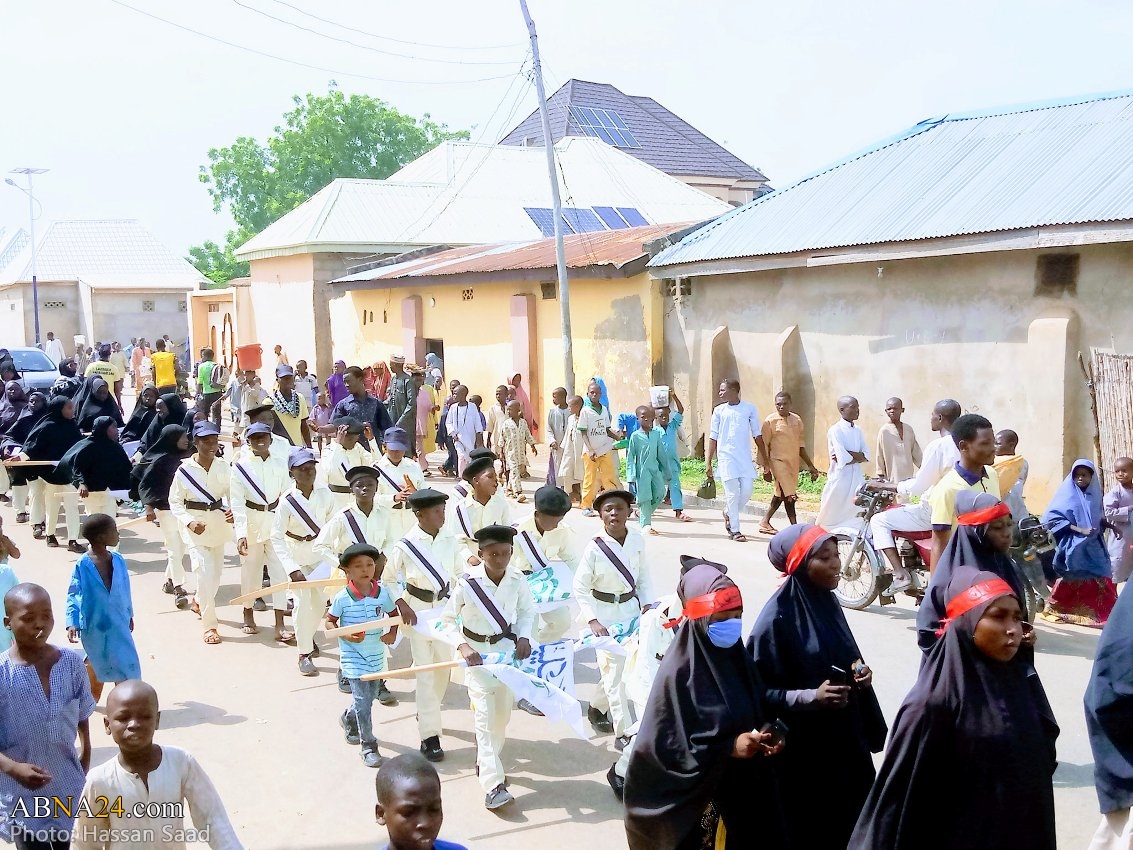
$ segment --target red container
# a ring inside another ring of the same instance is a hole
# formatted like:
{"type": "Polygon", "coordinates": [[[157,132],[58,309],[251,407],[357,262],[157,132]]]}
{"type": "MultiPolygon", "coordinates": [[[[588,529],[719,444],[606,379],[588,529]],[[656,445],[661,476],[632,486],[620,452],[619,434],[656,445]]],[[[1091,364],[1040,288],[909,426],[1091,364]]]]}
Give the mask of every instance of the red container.
{"type": "Polygon", "coordinates": [[[255,371],[262,368],[262,346],[258,344],[250,344],[236,347],[237,366],[242,370],[250,370],[255,371]]]}

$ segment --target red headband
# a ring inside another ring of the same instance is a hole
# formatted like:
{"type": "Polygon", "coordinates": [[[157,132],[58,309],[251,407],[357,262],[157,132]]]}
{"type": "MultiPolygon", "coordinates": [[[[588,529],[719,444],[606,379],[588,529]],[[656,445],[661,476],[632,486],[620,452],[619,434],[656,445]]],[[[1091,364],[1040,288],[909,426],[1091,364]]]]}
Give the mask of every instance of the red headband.
{"type": "Polygon", "coordinates": [[[682,613],[683,617],[691,620],[706,617],[716,613],[736,609],[742,607],[742,598],[739,588],[733,585],[690,599],[685,603],[682,613]]]}
{"type": "Polygon", "coordinates": [[[995,578],[972,586],[948,602],[946,608],[946,615],[936,632],[938,637],[942,635],[952,621],[981,605],[1005,595],[1014,595],[1014,591],[1006,581],[1000,578],[995,578]]]}
{"type": "Polygon", "coordinates": [[[962,514],[957,517],[957,521],[959,525],[970,526],[978,526],[987,524],[999,518],[1010,515],[1010,509],[1004,502],[1000,502],[995,505],[984,509],[977,510],[962,514]]]}
{"type": "Polygon", "coordinates": [[[820,526],[813,526],[802,534],[789,551],[786,563],[785,573],[790,576],[802,565],[816,540],[830,534],[820,526]]]}

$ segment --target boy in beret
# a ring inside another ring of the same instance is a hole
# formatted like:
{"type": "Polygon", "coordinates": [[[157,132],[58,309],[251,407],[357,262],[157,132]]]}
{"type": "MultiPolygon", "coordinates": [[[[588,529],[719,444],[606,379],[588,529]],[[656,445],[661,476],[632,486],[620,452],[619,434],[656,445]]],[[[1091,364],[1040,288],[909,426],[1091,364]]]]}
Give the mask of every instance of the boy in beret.
{"type": "Polygon", "coordinates": [[[374,462],[374,455],[360,443],[365,428],[360,421],[350,418],[340,418],[331,423],[338,427],[333,440],[327,451],[322,454],[321,463],[329,489],[334,496],[336,507],[345,508],[352,504],[354,500],[346,474],[352,469],[364,466],[372,466],[374,462]]]}
{"type": "Polygon", "coordinates": [[[452,534],[460,542],[462,559],[465,564],[474,565],[478,563],[475,534],[479,529],[489,525],[508,525],[510,521],[508,505],[505,499],[495,497],[499,487],[494,454],[487,452],[469,461],[461,475],[467,486],[468,494],[459,500],[449,518],[449,526],[452,534]]]}
{"type": "Polygon", "coordinates": [[[420,465],[406,456],[412,445],[405,430],[396,426],[386,430],[383,436],[384,454],[380,455],[375,465],[379,476],[377,500],[381,508],[392,510],[391,519],[394,537],[401,537],[416,525],[416,519],[407,507],[407,499],[412,492],[425,487],[425,481],[420,465]]]}
{"type": "MultiPolygon", "coordinates": [[[[534,496],[535,511],[518,524],[512,563],[526,575],[542,570],[555,562],[566,565],[572,576],[578,566],[580,551],[576,535],[563,521],[572,506],[569,495],[563,489],[545,484],[537,490],[534,496]]],[[[569,604],[564,604],[560,607],[542,612],[537,617],[536,639],[539,644],[552,643],[561,640],[569,628],[572,619],[569,604]]]]}

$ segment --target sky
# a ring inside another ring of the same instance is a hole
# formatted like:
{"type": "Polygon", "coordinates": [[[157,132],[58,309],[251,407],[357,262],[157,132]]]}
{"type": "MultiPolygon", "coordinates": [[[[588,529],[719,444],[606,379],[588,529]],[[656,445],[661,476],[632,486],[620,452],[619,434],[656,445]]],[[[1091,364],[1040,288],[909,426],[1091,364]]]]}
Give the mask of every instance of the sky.
{"type": "MultiPolygon", "coordinates": [[[[216,214],[198,174],[210,148],[226,146],[243,134],[265,140],[297,94],[325,92],[332,82],[347,93],[369,93],[412,115],[428,114],[455,129],[470,129],[474,139],[494,142],[537,106],[533,84],[519,72],[530,49],[518,2],[500,0],[405,2],[345,0],[0,0],[0,79],[3,83],[0,171],[27,166],[51,169],[35,178],[38,224],[66,218],[137,218],[176,252],[209,238],[221,241],[231,223],[226,214],[216,214]]],[[[685,0],[528,0],[538,31],[548,95],[571,77],[613,84],[627,93],[652,97],[763,172],[778,188],[926,118],[957,112],[1133,87],[1133,66],[1126,38],[1133,29],[1133,6],[1116,0],[955,0],[945,5],[892,0],[689,3],[685,0]]],[[[0,183],[0,228],[28,227],[26,195],[0,183]]]]}

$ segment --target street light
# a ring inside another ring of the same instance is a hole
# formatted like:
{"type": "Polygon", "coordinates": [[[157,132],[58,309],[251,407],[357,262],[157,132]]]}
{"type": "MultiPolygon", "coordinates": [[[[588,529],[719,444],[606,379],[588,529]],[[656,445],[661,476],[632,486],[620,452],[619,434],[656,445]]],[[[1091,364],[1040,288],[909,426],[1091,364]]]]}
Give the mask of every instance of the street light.
{"type": "Polygon", "coordinates": [[[36,346],[40,347],[40,327],[36,261],[35,214],[34,207],[36,203],[33,192],[33,175],[46,173],[49,169],[25,167],[13,168],[9,173],[27,175],[27,190],[23,189],[10,178],[5,179],[6,183],[24,192],[29,197],[29,210],[31,253],[32,284],[34,327],[34,342],[36,346]]]}

